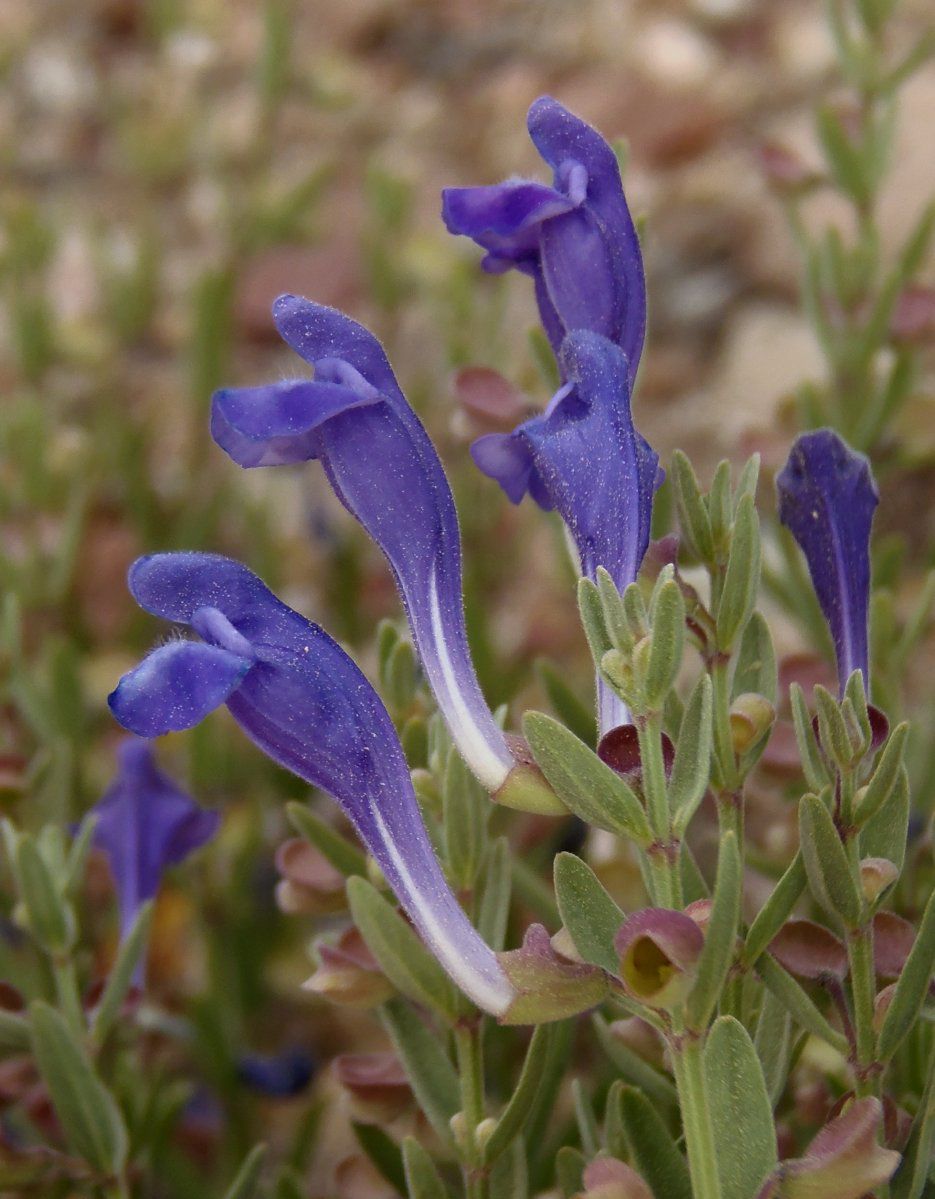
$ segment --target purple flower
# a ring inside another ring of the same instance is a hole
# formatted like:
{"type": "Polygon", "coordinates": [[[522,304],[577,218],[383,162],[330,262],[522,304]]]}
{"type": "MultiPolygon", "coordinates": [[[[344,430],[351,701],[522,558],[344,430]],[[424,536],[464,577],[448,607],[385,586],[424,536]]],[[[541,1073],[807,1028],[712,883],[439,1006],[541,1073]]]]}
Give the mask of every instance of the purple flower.
{"type": "Polygon", "coordinates": [[[470,657],[463,614],[460,537],[456,511],[447,478],[427,433],[401,391],[381,345],[365,328],[337,311],[288,294],[276,300],[272,313],[281,336],[315,371],[314,380],[297,380],[263,387],[221,390],[213,396],[212,436],[238,464],[247,467],[320,459],[337,497],[375,540],[390,564],[403,599],[423,668],[454,740],[471,769],[490,791],[497,792],[516,763],[484,700],[470,657]]]}
{"type": "Polygon", "coordinates": [[[865,686],[869,688],[868,635],[868,613],[870,582],[869,543],[874,512],[879,499],[868,458],[854,451],[830,428],[800,435],[792,447],[788,461],[776,479],[780,521],[789,528],[806,557],[814,588],[834,641],[841,694],[852,671],[861,669],[865,686]]]}
{"type": "MultiPolygon", "coordinates": [[[[636,579],[649,542],[654,493],[663,479],[657,455],[634,427],[630,408],[628,364],[625,355],[614,343],[595,333],[580,330],[567,336],[560,352],[566,381],[543,414],[526,421],[509,434],[489,434],[477,440],[470,451],[481,470],[499,483],[511,501],[518,504],[527,492],[545,510],[558,509],[578,550],[581,572],[593,580],[598,566],[606,568],[620,591],[636,579]]],[[[628,717],[618,698],[603,683],[599,689],[600,723],[602,732],[626,722],[628,717]]]]}
{"type": "Polygon", "coordinates": [[[533,102],[527,120],[530,138],[553,173],[553,186],[517,178],[488,187],[444,189],[442,216],[450,233],[468,235],[487,251],[481,266],[492,274],[515,268],[533,277],[542,323],[557,357],[565,335],[580,328],[604,335],[620,347],[626,356],[631,387],[635,378],[644,339],[646,319],[645,281],[638,237],[625,200],[618,163],[612,148],[594,129],[546,95],[533,102]]]}
{"type": "Polygon", "coordinates": [[[297,1096],[306,1090],[314,1074],[315,1064],[310,1054],[300,1047],[292,1047],[281,1052],[267,1055],[251,1053],[241,1055],[236,1064],[238,1077],[245,1085],[258,1094],[273,1098],[289,1098],[297,1096]]]}
{"type": "Polygon", "coordinates": [[[497,1014],[507,1007],[513,992],[495,957],[470,924],[444,878],[422,821],[404,756],[388,713],[365,677],[339,646],[322,630],[279,601],[252,572],[239,563],[215,554],[173,553],[140,558],[131,568],[128,582],[141,607],[168,620],[190,626],[202,641],[175,641],[158,648],[122,679],[108,701],[118,721],[146,737],[191,727],[224,701],[247,735],[274,760],[314,786],[329,792],[347,815],[422,936],[458,985],[480,1006],[497,1014]]]}
{"type": "Polygon", "coordinates": [[[119,905],[121,937],[128,933],[141,906],[156,895],[164,870],[180,862],[210,839],[216,832],[220,822],[219,813],[202,809],[157,768],[150,742],[129,737],[118,748],[119,767],[117,777],[91,813],[96,819],[92,842],[107,856],[116,887],[119,905]]]}

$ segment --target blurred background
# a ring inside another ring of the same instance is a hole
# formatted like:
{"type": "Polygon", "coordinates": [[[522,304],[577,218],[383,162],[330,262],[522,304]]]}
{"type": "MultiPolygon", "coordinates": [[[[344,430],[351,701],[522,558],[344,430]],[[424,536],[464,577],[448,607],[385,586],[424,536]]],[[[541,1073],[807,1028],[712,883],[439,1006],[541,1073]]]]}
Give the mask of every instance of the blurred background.
{"type": "MultiPolygon", "coordinates": [[[[533,662],[547,656],[586,700],[591,676],[558,527],[527,503],[515,510],[469,462],[470,440],[549,400],[531,290],[522,276],[484,277],[473,245],[443,230],[439,189],[544,171],[524,131],[527,105],[547,91],[622,145],[627,195],[643,229],[651,323],[635,404],[636,422],[666,462],[675,447],[686,449],[706,482],[718,458],[761,451],[768,467],[783,461],[794,429],[795,389],[825,369],[800,303],[801,263],[781,199],[782,172],[820,166],[813,109],[839,89],[834,46],[821,0],[145,0],[0,0],[0,156],[0,590],[3,594],[0,805],[27,824],[78,818],[99,796],[113,771],[114,729],[105,695],[160,632],[129,600],[124,574],[135,555],[163,548],[205,548],[241,557],[290,603],[330,629],[374,676],[374,625],[400,611],[385,565],[314,467],[244,473],[210,442],[206,421],[212,389],[285,377],[301,367],[277,338],[268,312],[275,295],[290,290],[343,309],[381,336],[402,385],[428,427],[450,472],[464,526],[468,618],[482,681],[492,703],[545,704],[533,662]]],[[[221,715],[190,734],[168,739],[162,757],[202,802],[225,810],[219,845],[162,895],[153,952],[154,985],[194,1029],[185,1045],[157,1051],[200,1081],[184,1103],[203,1103],[204,1161],[236,1161],[258,1128],[318,1119],[314,1104],[274,1118],[236,1082],[238,1055],[296,1045],[314,1061],[326,1060],[347,1034],[334,1012],[297,989],[310,968],[303,948],[310,927],[286,929],[273,904],[275,847],[287,834],[278,799],[302,797],[302,787],[262,761],[221,715]]],[[[935,188],[935,69],[918,71],[902,92],[893,161],[877,210],[886,252],[903,242],[935,188]]],[[[921,387],[902,411],[903,465],[880,510],[880,529],[910,526],[923,549],[935,540],[932,395],[921,387]]],[[[853,211],[836,191],[819,190],[803,204],[807,221],[847,225],[853,211]]],[[[165,1149],[175,1194],[197,1193],[198,1158],[165,1149]]],[[[110,951],[109,883],[103,866],[88,886],[101,903],[101,961],[110,951]]],[[[932,15],[927,0],[905,0],[900,15],[909,43],[932,15]]],[[[8,944],[4,973],[24,968],[8,944]]]]}

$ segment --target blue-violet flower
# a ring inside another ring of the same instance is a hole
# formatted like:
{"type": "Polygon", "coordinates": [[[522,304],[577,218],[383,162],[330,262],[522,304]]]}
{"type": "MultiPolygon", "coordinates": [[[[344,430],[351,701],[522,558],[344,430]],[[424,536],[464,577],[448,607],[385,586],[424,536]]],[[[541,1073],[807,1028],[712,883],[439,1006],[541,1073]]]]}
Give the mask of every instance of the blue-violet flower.
{"type": "Polygon", "coordinates": [[[547,810],[558,810],[556,800],[528,766],[519,766],[484,700],[470,657],[463,612],[460,535],[452,494],[440,460],[422,424],[404,396],[380,343],[367,329],[336,310],[288,294],[276,300],[272,315],[286,343],[314,368],[314,380],[295,380],[262,387],[220,390],[212,400],[212,436],[241,467],[273,465],[319,459],[338,498],[374,539],[389,562],[405,605],[414,641],[429,683],[459,751],[481,782],[508,804],[511,790],[537,794],[547,810]]]}
{"type": "Polygon", "coordinates": [[[424,827],[401,746],[387,711],[366,678],[344,651],[322,630],[279,601],[254,574],[238,562],[210,553],[170,553],[141,558],[130,568],[129,583],[133,595],[144,609],[167,620],[191,626],[202,641],[173,641],[157,649],[121,679],[109,702],[121,724],[146,737],[190,727],[223,702],[250,738],[276,762],[334,797],[375,859],[420,934],[458,985],[480,1006],[498,1015],[508,1007],[513,991],[496,958],[471,925],[446,882],[424,827]]]}
{"type": "MultiPolygon", "coordinates": [[[[597,334],[580,330],[567,336],[560,351],[566,381],[543,413],[522,423],[510,434],[491,433],[475,441],[471,453],[480,470],[498,482],[513,503],[519,503],[527,492],[543,509],[558,509],[574,542],[583,574],[593,579],[598,566],[604,566],[620,591],[635,581],[649,542],[654,493],[663,479],[656,453],[634,427],[630,406],[627,358],[617,345],[597,334]]],[[[603,732],[627,722],[626,711],[614,693],[602,683],[599,688],[600,725],[603,732]]]]}
{"type": "Polygon", "coordinates": [[[616,154],[599,133],[552,98],[544,95],[533,103],[526,119],[531,140],[553,173],[553,186],[517,178],[493,186],[444,189],[442,216],[450,233],[468,235],[487,251],[481,266],[493,274],[515,268],[533,278],[541,321],[557,357],[566,334],[578,329],[592,330],[615,342],[626,356],[631,386],[635,378],[644,339],[646,319],[645,281],[638,237],[625,199],[616,154]]]}
{"type": "Polygon", "coordinates": [[[214,836],[220,824],[220,813],[203,809],[156,766],[151,742],[134,737],[125,739],[118,749],[118,772],[114,781],[91,812],[96,822],[91,840],[106,855],[117,890],[121,936],[128,933],[141,906],[156,895],[165,869],[179,863],[214,836]]]}
{"type": "Polygon", "coordinates": [[[873,517],[879,498],[868,459],[850,448],[833,429],[822,429],[801,435],[794,444],[786,464],[777,477],[780,521],[787,526],[805,555],[813,584],[834,642],[841,694],[852,671],[861,669],[865,686],[869,691],[868,618],[870,584],[869,544],[873,517]]]}

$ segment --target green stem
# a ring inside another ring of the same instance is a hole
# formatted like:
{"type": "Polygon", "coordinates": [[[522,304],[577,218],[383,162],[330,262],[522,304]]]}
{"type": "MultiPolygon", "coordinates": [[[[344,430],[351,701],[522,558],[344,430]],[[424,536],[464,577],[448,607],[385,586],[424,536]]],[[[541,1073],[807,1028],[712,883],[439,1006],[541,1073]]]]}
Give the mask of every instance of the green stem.
{"type": "Polygon", "coordinates": [[[679,854],[671,824],[663,752],[663,725],[661,713],[654,713],[637,722],[643,791],[650,823],[658,843],[658,851],[648,854],[648,863],[654,886],[654,898],[660,905],[673,908],[681,908],[683,903],[679,854]]]}
{"type": "Polygon", "coordinates": [[[703,1064],[703,1042],[699,1037],[687,1036],[670,1040],[670,1048],[680,1105],[694,1199],[720,1199],[720,1185],[717,1167],[717,1155],[706,1092],[703,1064]]]}
{"type": "Polygon", "coordinates": [[[875,986],[875,973],[873,955],[873,925],[869,923],[851,931],[848,936],[848,948],[852,986],[857,1059],[856,1094],[860,1097],[879,1093],[879,1075],[872,1070],[876,1049],[873,1025],[875,986]]]}
{"type": "Polygon", "coordinates": [[[55,957],[52,962],[56,993],[59,1008],[72,1030],[79,1038],[83,1039],[87,1031],[74,962],[68,957],[59,958],[55,957]]]}
{"type": "Polygon", "coordinates": [[[487,1190],[486,1177],[481,1168],[481,1156],[477,1139],[477,1127],[484,1118],[485,1106],[483,1061],[480,1029],[478,1025],[471,1026],[461,1025],[454,1030],[461,1095],[462,1112],[465,1123],[465,1159],[463,1163],[467,1199],[485,1199],[487,1190]]]}

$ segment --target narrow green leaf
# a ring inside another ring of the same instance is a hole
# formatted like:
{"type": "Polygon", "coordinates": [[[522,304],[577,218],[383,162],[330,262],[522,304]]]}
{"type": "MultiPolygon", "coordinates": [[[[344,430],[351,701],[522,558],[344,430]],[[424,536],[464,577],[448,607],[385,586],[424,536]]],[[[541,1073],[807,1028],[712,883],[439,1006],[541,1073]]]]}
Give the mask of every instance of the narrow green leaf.
{"type": "Polygon", "coordinates": [[[470,772],[458,752],[453,749],[449,753],[442,787],[443,809],[443,830],[446,862],[450,879],[457,890],[469,890],[473,888],[486,849],[486,826],[490,805],[486,791],[470,772]]]}
{"type": "Polygon", "coordinates": [[[813,731],[812,722],[801,687],[797,683],[790,684],[789,695],[797,743],[806,781],[812,790],[818,793],[831,781],[813,731]]]}
{"type": "Polygon", "coordinates": [[[710,677],[705,673],[697,681],[684,712],[679,730],[671,776],[668,785],[668,800],[678,833],[683,834],[707,789],[710,773],[712,738],[712,686],[710,677]]]}
{"type": "Polygon", "coordinates": [[[145,950],[152,918],[153,904],[151,900],[142,906],[136,916],[129,932],[121,943],[91,1023],[91,1037],[99,1046],[106,1037],[118,1015],[131,984],[134,972],[145,950]]]}
{"type": "Polygon", "coordinates": [[[892,862],[901,873],[906,853],[909,821],[911,812],[911,801],[909,779],[906,767],[901,767],[896,783],[887,800],[864,826],[860,833],[860,857],[882,857],[892,862]]]}
{"type": "Polygon", "coordinates": [[[685,606],[680,587],[674,579],[669,579],[659,589],[655,597],[652,614],[652,639],[648,665],[643,682],[647,706],[652,710],[659,709],[669,691],[673,686],[682,662],[685,624],[685,606]]]}
{"type": "Polygon", "coordinates": [[[86,865],[97,820],[93,813],[88,813],[83,819],[68,851],[63,889],[64,895],[72,895],[83,883],[86,865]]]}
{"type": "Polygon", "coordinates": [[[119,1173],[125,1164],[128,1150],[127,1132],[119,1109],[113,1097],[94,1072],[84,1047],[77,1041],[64,1019],[54,1008],[42,1001],[35,1001],[29,1008],[33,1053],[69,1146],[98,1170],[113,1174],[119,1173]]]}
{"type": "Polygon", "coordinates": [[[261,1171],[267,1155],[267,1146],[262,1142],[253,1147],[247,1155],[230,1186],[224,1194],[224,1199],[253,1199],[260,1180],[261,1171]]]}
{"type": "Polygon", "coordinates": [[[478,932],[484,941],[496,952],[503,950],[510,908],[512,873],[509,840],[505,837],[499,837],[493,844],[488,852],[477,919],[478,932]]]}
{"type": "Polygon", "coordinates": [[[588,823],[629,838],[644,846],[650,844],[653,838],[645,813],[635,794],[628,784],[567,729],[545,714],[530,711],[524,718],[523,729],[537,763],[558,797],[572,811],[588,823]]]}
{"type": "Polygon", "coordinates": [[[509,1102],[500,1117],[483,1150],[483,1162],[488,1165],[496,1160],[514,1141],[523,1131],[533,1110],[533,1100],[539,1090],[551,1053],[558,1025],[549,1024],[536,1026],[530,1040],[520,1077],[509,1102]]]}
{"type": "Polygon", "coordinates": [[[731,539],[731,547],[716,619],[718,646],[723,651],[729,650],[752,614],[759,584],[761,555],[758,517],[752,497],[744,496],[738,506],[731,539]]]}
{"type": "Polygon", "coordinates": [[[814,689],[821,747],[830,758],[842,769],[846,769],[854,762],[854,750],[849,740],[846,724],[839,705],[829,691],[821,685],[817,685],[814,689]]]}
{"type": "Polygon", "coordinates": [[[382,1177],[402,1195],[406,1194],[406,1179],[402,1153],[399,1146],[389,1135],[376,1125],[352,1122],[352,1128],[360,1147],[382,1177]]]}
{"type": "Polygon", "coordinates": [[[774,647],[768,624],[760,612],[754,611],[744,630],[738,651],[732,686],[732,698],[745,693],[756,693],[764,696],[775,706],[777,699],[777,667],[774,647]]]}
{"type": "Polygon", "coordinates": [[[762,1067],[764,1079],[771,1103],[775,1107],[782,1094],[789,1068],[792,1040],[790,1015],[772,992],[763,988],[755,1035],[755,1048],[762,1067]]]}
{"type": "Polygon", "coordinates": [[[600,565],[596,572],[596,583],[603,616],[603,623],[612,646],[625,652],[630,652],[634,643],[634,635],[630,625],[622,598],[609,572],[600,565]]]}
{"type": "Polygon", "coordinates": [[[843,1054],[849,1052],[846,1038],[831,1026],[806,993],[790,974],[767,953],[760,957],[757,966],[757,971],[766,986],[786,1008],[804,1030],[821,1039],[843,1054]]]}
{"type": "Polygon", "coordinates": [[[932,1162],[935,1157],[935,1051],[930,1055],[925,1090],[913,1126],[908,1143],[903,1151],[903,1160],[892,1185],[893,1199],[922,1199],[929,1176],[932,1162]]]}
{"type": "Polygon", "coordinates": [[[579,1137],[583,1152],[587,1157],[592,1158],[597,1154],[600,1144],[600,1135],[594,1111],[589,1098],[585,1092],[580,1078],[575,1078],[572,1082],[572,1097],[579,1137]]]}
{"type": "Polygon", "coordinates": [[[912,949],[899,977],[881,1028],[878,1043],[878,1055],[883,1062],[890,1059],[914,1024],[927,994],[935,967],[935,891],[930,896],[912,949]]]}
{"type": "Polygon", "coordinates": [[[755,966],[758,960],[790,915],[806,887],[807,877],[801,851],[797,853],[755,918],[747,934],[743,954],[744,963],[749,967],[755,966]]]}
{"type": "Polygon", "coordinates": [[[714,562],[714,543],[711,522],[694,469],[686,455],[678,449],[673,455],[671,474],[682,533],[693,553],[704,563],[714,562]]]}
{"type": "Polygon", "coordinates": [[[645,1095],[631,1087],[615,1083],[608,1095],[605,1123],[608,1147],[613,1156],[628,1160],[648,1184],[654,1195],[672,1199],[692,1199],[693,1192],[686,1163],[661,1117],[645,1095]]]}
{"type": "Polygon", "coordinates": [[[718,868],[710,917],[698,966],[698,975],[687,1002],[686,1013],[689,1026],[698,1029],[705,1028],[716,1006],[733,959],[739,919],[742,881],[742,864],[735,834],[730,830],[722,838],[719,851],[718,868]]]}
{"type": "Polygon", "coordinates": [[[619,971],[619,960],[614,947],[614,939],[626,916],[600,882],[589,866],[574,854],[562,852],[554,859],[554,887],[561,919],[582,959],[614,974],[619,971]]]}
{"type": "Polygon", "coordinates": [[[717,1164],[722,1199],[753,1199],[761,1185],[777,1164],[777,1149],[772,1107],[756,1050],[745,1028],[734,1017],[724,1016],[714,1022],[705,1044],[704,1059],[708,1105],[717,1152],[717,1164]]]}
{"type": "Polygon", "coordinates": [[[418,1104],[435,1131],[447,1145],[451,1140],[450,1119],[460,1108],[461,1102],[458,1078],[436,1035],[431,1032],[420,1017],[402,1000],[391,1000],[380,1008],[381,1019],[410,1081],[418,1104]]]}
{"type": "Polygon", "coordinates": [[[599,590],[590,579],[582,578],[578,584],[578,604],[582,623],[594,662],[599,663],[606,652],[613,648],[612,643],[605,627],[603,611],[599,590]]]}
{"type": "Polygon", "coordinates": [[[501,1155],[492,1168],[488,1185],[489,1199],[527,1199],[529,1186],[528,1181],[527,1152],[522,1139],[517,1139],[507,1153],[501,1155]]]}
{"type": "Polygon", "coordinates": [[[441,967],[413,930],[382,895],[365,879],[353,876],[347,883],[348,899],[353,920],[384,973],[398,990],[411,999],[437,1012],[450,1021],[456,1020],[459,1012],[459,1002],[453,986],[441,967]]]}
{"type": "Polygon", "coordinates": [[[674,1086],[668,1077],[661,1073],[614,1036],[603,1017],[595,1013],[590,1019],[601,1047],[624,1081],[644,1092],[654,1105],[664,1110],[674,1110],[678,1104],[677,1094],[674,1086]]]}
{"type": "Polygon", "coordinates": [[[759,453],[754,453],[745,463],[741,471],[734,493],[734,514],[741,500],[748,495],[755,500],[759,478],[761,462],[761,457],[759,453]]]}
{"type": "Polygon", "coordinates": [[[583,1154],[578,1149],[565,1145],[559,1151],[556,1158],[556,1176],[563,1199],[573,1199],[582,1192],[584,1170],[587,1164],[583,1154]]]}
{"type": "Polygon", "coordinates": [[[29,1050],[31,1045],[29,1021],[23,1016],[15,1013],[0,1009],[0,1051],[20,1052],[29,1050]]]}
{"type": "Polygon", "coordinates": [[[402,1142],[402,1155],[407,1189],[406,1193],[410,1199],[448,1199],[448,1192],[430,1156],[415,1138],[407,1135],[402,1142]]]}
{"type": "Polygon", "coordinates": [[[861,922],[863,902],[845,850],[828,809],[817,796],[809,794],[802,797],[799,807],[800,847],[810,887],[815,898],[828,914],[839,917],[848,927],[854,927],[861,922]]]}
{"type": "Polygon", "coordinates": [[[909,722],[902,722],[891,733],[878,759],[873,772],[857,804],[855,815],[855,823],[860,827],[866,824],[888,800],[896,784],[903,762],[909,730],[909,722]]]}
{"type": "Polygon", "coordinates": [[[74,942],[76,929],[73,913],[58,888],[34,840],[28,835],[20,835],[16,855],[16,878],[28,917],[30,929],[43,948],[53,954],[66,954],[74,942]]]}
{"type": "Polygon", "coordinates": [[[716,555],[719,559],[727,545],[733,509],[731,501],[731,463],[724,458],[718,463],[706,501],[711,524],[716,555]]]}
{"type": "Polygon", "coordinates": [[[287,816],[300,835],[308,841],[338,870],[346,876],[366,875],[366,856],[313,812],[306,804],[291,802],[285,806],[287,816]]]}

